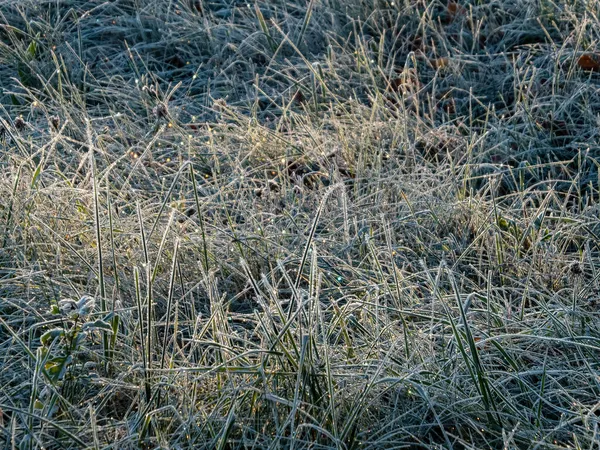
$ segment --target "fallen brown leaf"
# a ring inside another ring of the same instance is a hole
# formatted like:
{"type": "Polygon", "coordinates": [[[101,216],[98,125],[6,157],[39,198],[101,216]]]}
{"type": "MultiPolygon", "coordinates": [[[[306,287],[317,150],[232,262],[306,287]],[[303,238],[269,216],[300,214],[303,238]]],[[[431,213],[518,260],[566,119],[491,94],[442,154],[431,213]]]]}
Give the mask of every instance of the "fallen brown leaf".
{"type": "Polygon", "coordinates": [[[577,64],[581,69],[589,71],[600,71],[600,55],[593,53],[587,53],[580,56],[577,62],[577,64]]]}

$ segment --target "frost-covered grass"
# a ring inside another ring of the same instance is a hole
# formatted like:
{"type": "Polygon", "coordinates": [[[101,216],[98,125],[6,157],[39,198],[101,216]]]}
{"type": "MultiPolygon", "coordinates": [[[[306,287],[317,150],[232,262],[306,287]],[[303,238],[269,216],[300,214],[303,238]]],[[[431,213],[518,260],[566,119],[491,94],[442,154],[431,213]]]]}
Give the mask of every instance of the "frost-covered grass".
{"type": "Polygon", "coordinates": [[[426,1],[328,0],[243,2],[232,0],[0,0],[0,240],[0,444],[1,448],[344,449],[423,448],[529,448],[592,449],[600,438],[599,202],[600,3],[582,0],[426,1]]]}

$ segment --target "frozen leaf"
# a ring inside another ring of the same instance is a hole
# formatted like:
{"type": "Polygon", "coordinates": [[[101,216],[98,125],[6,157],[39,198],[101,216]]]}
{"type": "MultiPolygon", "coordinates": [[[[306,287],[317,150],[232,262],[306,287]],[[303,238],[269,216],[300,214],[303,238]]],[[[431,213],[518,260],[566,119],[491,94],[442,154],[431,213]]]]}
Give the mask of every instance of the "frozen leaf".
{"type": "Polygon", "coordinates": [[[55,380],[61,380],[66,372],[68,365],[72,362],[72,358],[69,354],[69,356],[62,356],[53,358],[47,361],[44,368],[49,377],[55,380]]]}
{"type": "Polygon", "coordinates": [[[40,341],[42,345],[47,346],[56,338],[64,334],[64,330],[60,328],[55,328],[46,332],[40,337],[40,341]]]}
{"type": "Polygon", "coordinates": [[[93,297],[87,296],[82,296],[80,300],[77,303],[77,308],[80,315],[88,315],[93,309],[95,305],[95,300],[93,297]]]}
{"type": "Polygon", "coordinates": [[[593,53],[587,53],[580,56],[577,62],[578,66],[582,69],[588,71],[600,71],[600,55],[593,53]]]}
{"type": "Polygon", "coordinates": [[[447,7],[448,17],[449,15],[450,20],[454,20],[456,17],[466,15],[466,9],[462,6],[459,4],[455,2],[450,2],[447,7]]]}
{"type": "Polygon", "coordinates": [[[58,306],[60,310],[61,313],[69,317],[72,313],[77,311],[78,307],[77,303],[74,300],[70,299],[63,299],[58,302],[58,306]]]}
{"type": "Polygon", "coordinates": [[[82,328],[83,330],[96,329],[101,329],[106,330],[112,332],[112,326],[108,323],[102,320],[98,319],[98,320],[92,322],[88,322],[84,324],[82,328]]]}

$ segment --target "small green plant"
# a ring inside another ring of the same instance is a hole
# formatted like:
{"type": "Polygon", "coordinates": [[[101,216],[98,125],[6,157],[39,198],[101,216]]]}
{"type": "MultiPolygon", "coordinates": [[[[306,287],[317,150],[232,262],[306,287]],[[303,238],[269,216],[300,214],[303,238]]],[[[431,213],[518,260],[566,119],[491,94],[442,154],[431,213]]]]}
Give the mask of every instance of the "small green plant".
{"type": "Polygon", "coordinates": [[[43,347],[40,355],[44,361],[43,370],[49,381],[56,383],[62,381],[78,354],[85,349],[85,343],[91,341],[95,331],[112,332],[112,326],[103,319],[92,320],[91,316],[95,305],[95,299],[89,296],[82,296],[80,300],[64,299],[58,302],[58,305],[53,305],[51,313],[61,317],[62,326],[50,329],[39,338],[43,347]]]}
{"type": "MultiPolygon", "coordinates": [[[[57,318],[48,322],[62,325],[45,331],[40,338],[41,346],[36,350],[32,385],[29,401],[27,425],[32,430],[37,420],[48,422],[70,410],[70,398],[76,393],[73,382],[77,385],[91,373],[94,362],[87,354],[88,345],[94,342],[93,336],[96,331],[112,331],[110,324],[102,319],[94,320],[92,316],[95,305],[95,298],[83,295],[79,300],[64,299],[52,306],[51,311],[57,318]]],[[[33,436],[26,436],[21,448],[32,448],[33,436]]],[[[65,433],[72,439],[72,435],[65,433]]],[[[64,430],[60,429],[64,435],[64,430]]]]}

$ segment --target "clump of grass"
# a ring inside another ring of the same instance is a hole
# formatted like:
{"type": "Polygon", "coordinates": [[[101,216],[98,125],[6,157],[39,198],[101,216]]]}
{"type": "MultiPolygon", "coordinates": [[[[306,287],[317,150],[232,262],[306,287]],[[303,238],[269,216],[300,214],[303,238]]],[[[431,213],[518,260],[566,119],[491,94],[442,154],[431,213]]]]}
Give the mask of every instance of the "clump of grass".
{"type": "Polygon", "coordinates": [[[222,1],[178,2],[22,2],[0,4],[1,141],[0,158],[0,436],[13,447],[126,448],[590,448],[598,439],[598,235],[598,132],[597,12],[591,2],[470,1],[274,2],[245,5],[222,1]],[[59,300],[86,298],[85,322],[56,310],[59,300]]]}

